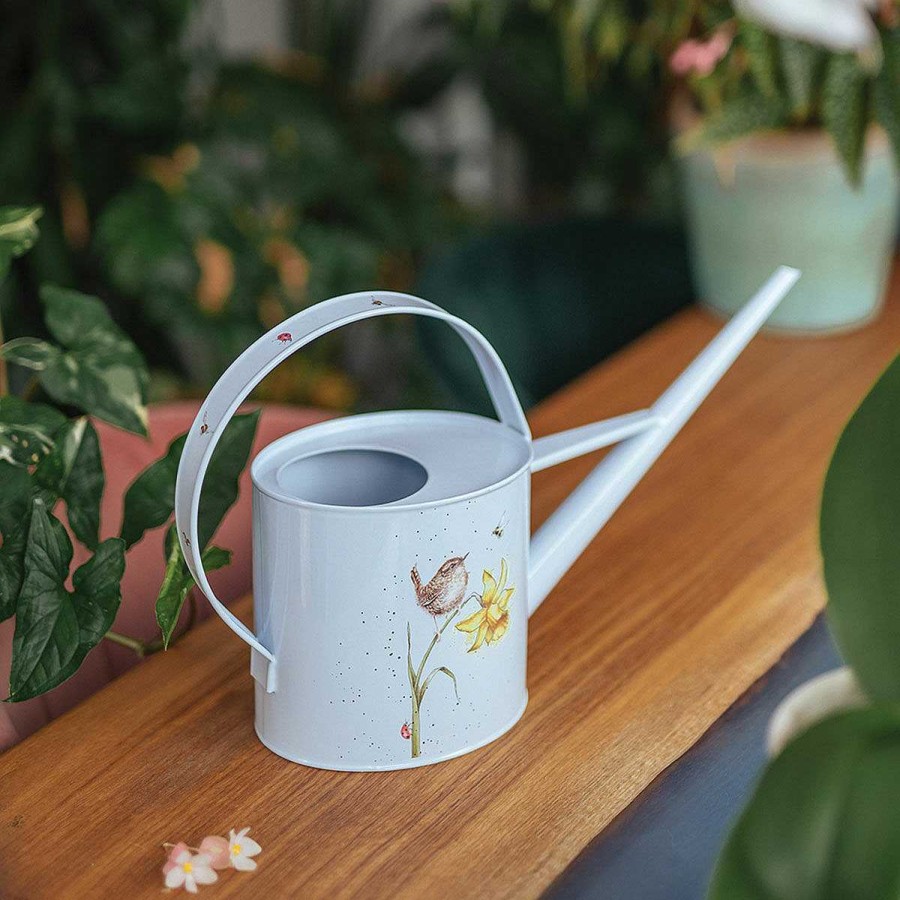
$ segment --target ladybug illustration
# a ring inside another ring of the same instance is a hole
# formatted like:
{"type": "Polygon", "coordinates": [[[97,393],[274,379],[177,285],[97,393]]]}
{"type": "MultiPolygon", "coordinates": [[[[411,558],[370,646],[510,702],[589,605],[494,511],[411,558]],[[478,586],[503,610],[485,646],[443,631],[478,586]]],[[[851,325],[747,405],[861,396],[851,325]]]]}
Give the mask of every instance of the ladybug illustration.
{"type": "Polygon", "coordinates": [[[201,434],[205,434],[208,432],[209,428],[208,424],[204,422],[201,426],[200,431],[201,434]]]}
{"type": "Polygon", "coordinates": [[[411,731],[408,723],[404,723],[401,727],[400,734],[403,739],[409,740],[411,737],[411,731]]]}
{"type": "Polygon", "coordinates": [[[278,334],[276,339],[282,343],[287,343],[292,341],[292,336],[290,332],[283,332],[278,334]]]}

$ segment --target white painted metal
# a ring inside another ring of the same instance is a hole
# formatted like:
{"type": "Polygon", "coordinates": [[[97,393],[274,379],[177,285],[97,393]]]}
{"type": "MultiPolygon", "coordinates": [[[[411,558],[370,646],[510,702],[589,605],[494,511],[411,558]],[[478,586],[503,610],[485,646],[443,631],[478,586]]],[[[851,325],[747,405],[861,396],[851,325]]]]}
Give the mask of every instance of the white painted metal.
{"type": "Polygon", "coordinates": [[[627,438],[646,431],[661,423],[650,410],[641,410],[540,438],[533,441],[533,458],[531,469],[535,472],[599,449],[613,445],[627,438]]]}
{"type": "Polygon", "coordinates": [[[551,516],[533,537],[531,548],[530,592],[531,612],[535,610],[652,465],[767,319],[801,275],[796,269],[781,267],[746,305],[727,324],[649,410],[661,423],[652,429],[629,439],[611,451],[551,516]]]}

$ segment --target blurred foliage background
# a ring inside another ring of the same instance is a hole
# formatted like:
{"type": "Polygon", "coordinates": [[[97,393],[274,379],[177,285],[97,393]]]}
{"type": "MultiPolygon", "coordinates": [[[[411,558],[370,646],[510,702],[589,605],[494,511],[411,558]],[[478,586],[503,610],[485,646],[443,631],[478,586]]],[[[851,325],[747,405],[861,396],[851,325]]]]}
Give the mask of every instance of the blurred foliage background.
{"type": "MultiPolygon", "coordinates": [[[[297,310],[335,294],[372,287],[407,290],[428,279],[429,261],[455,240],[489,232],[498,219],[545,223],[585,213],[665,218],[673,206],[659,78],[653,55],[626,54],[628,2],[609,4],[602,42],[577,38],[568,8],[538,0],[409,4],[373,53],[371,36],[388,5],[358,0],[318,0],[284,3],[284,47],[249,58],[224,52],[214,31],[217,4],[172,0],[52,0],[39,4],[10,0],[4,7],[0,60],[0,194],[4,203],[43,205],[42,240],[32,253],[17,262],[0,301],[6,336],[41,333],[36,285],[49,281],[97,293],[149,359],[153,398],[200,394],[258,334],[297,310]],[[481,194],[458,190],[459,170],[467,164],[452,125],[434,128],[426,123],[461,87],[487,110],[490,126],[479,165],[488,171],[505,152],[503,167],[519,173],[511,190],[490,182],[481,194]]],[[[373,329],[343,332],[292,358],[261,388],[264,399],[309,403],[339,409],[430,402],[438,389],[410,324],[385,318],[373,329]]],[[[523,311],[494,296],[495,332],[523,311]]]]}

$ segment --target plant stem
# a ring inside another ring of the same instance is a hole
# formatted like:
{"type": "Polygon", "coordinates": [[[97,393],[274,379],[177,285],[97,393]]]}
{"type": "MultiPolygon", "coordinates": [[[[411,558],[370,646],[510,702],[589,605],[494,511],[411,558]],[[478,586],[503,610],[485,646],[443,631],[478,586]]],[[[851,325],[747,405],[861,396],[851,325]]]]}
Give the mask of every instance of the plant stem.
{"type": "Polygon", "coordinates": [[[40,386],[39,380],[36,376],[32,376],[28,381],[22,391],[22,399],[28,401],[33,400],[40,386]]]}
{"type": "Polygon", "coordinates": [[[412,704],[411,715],[411,754],[412,758],[420,757],[420,706],[422,698],[421,689],[421,678],[429,657],[440,637],[453,620],[457,617],[467,603],[478,595],[472,594],[450,615],[446,618],[443,624],[433,637],[422,658],[417,670],[413,672],[411,653],[411,636],[409,623],[407,627],[408,649],[408,675],[410,686],[412,704]]]}
{"type": "MultiPolygon", "coordinates": [[[[6,359],[0,358],[0,396],[6,396],[8,393],[8,371],[6,359]]],[[[0,319],[0,346],[5,342],[2,324],[2,319],[0,319]]]]}
{"type": "Polygon", "coordinates": [[[128,648],[134,651],[138,656],[143,658],[147,652],[146,646],[144,642],[138,639],[109,630],[103,637],[112,642],[128,648]]]}
{"type": "Polygon", "coordinates": [[[478,595],[472,594],[448,617],[438,631],[433,637],[421,661],[416,674],[416,681],[419,682],[431,652],[447,627],[459,614],[469,601],[478,595]]]}
{"type": "MultiPolygon", "coordinates": [[[[157,638],[151,641],[144,641],[110,630],[103,636],[112,642],[131,649],[141,658],[151,655],[164,649],[163,638],[157,638]]],[[[197,600],[192,590],[188,595],[189,603],[188,617],[182,630],[174,635],[168,644],[170,646],[190,631],[195,623],[197,615],[197,600]]]]}
{"type": "Polygon", "coordinates": [[[411,732],[411,754],[412,758],[418,758],[420,754],[420,706],[415,691],[413,691],[411,732]]]}

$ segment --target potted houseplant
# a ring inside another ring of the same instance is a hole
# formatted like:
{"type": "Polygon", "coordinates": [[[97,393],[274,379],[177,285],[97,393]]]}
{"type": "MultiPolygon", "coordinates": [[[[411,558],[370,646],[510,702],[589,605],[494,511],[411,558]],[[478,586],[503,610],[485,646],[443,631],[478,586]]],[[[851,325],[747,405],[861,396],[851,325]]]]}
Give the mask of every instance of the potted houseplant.
{"type": "MultiPolygon", "coordinates": [[[[119,534],[101,539],[100,509],[105,483],[102,449],[93,421],[99,420],[132,433],[147,436],[146,394],[149,376],[144,359],[98,298],[45,283],[39,290],[47,338],[20,337],[5,341],[0,328],[0,623],[14,621],[9,689],[0,694],[9,703],[28,701],[62,684],[78,670],[89,653],[104,639],[128,647],[141,656],[164,648],[178,636],[177,624],[193,583],[183,558],[173,523],[174,481],[185,436],[174,439],[164,456],[140,473],[124,494],[122,527],[119,534]],[[165,573],[154,607],[161,636],[148,642],[114,631],[129,548],[152,530],[165,527],[165,573]]],[[[230,552],[208,543],[238,494],[238,480],[250,454],[259,412],[236,416],[223,435],[210,464],[216,467],[215,488],[200,500],[200,526],[206,566],[219,569],[230,561],[230,552]]],[[[27,252],[38,238],[39,207],[0,207],[0,282],[7,274],[11,261],[27,252]]]]}
{"type": "Polygon", "coordinates": [[[812,680],[787,696],[769,724],[769,750],[775,756],[732,832],[718,862],[710,891],[711,900],[766,897],[770,900],[814,900],[843,897],[870,900],[897,896],[900,873],[900,659],[897,648],[900,637],[900,556],[896,549],[900,518],[900,484],[896,462],[900,453],[900,356],[881,377],[847,425],[837,445],[824,485],[821,514],[821,542],[830,626],[848,666],[812,680]]]}
{"type": "Polygon", "coordinates": [[[737,17],[727,5],[713,0],[701,4],[666,57],[676,83],[670,106],[675,133],[675,154],[682,182],[694,270],[703,304],[729,316],[752,284],[776,263],[787,262],[804,270],[804,282],[772,316],[771,328],[817,333],[860,326],[877,315],[885,291],[899,203],[895,159],[900,151],[900,30],[895,2],[881,3],[874,16],[860,6],[809,2],[807,13],[799,22],[790,5],[774,0],[736,0],[735,7],[754,18],[737,17]]]}
{"type": "Polygon", "coordinates": [[[535,158],[562,171],[567,185],[583,182],[589,163],[600,160],[608,178],[627,170],[631,209],[642,209],[668,178],[653,165],[670,132],[684,202],[697,288],[705,305],[728,316],[775,265],[786,263],[804,270],[804,279],[773,315],[769,327],[802,332],[834,331],[859,325],[876,316],[882,298],[894,235],[898,196],[894,159],[900,149],[900,35],[897,0],[700,0],[696,2],[597,0],[514,0],[500,5],[483,0],[459,0],[455,4],[481,65],[483,89],[498,119],[512,127],[535,158]],[[533,24],[521,47],[508,44],[522,20],[533,24]],[[607,96],[629,97],[630,116],[621,116],[607,96]],[[617,148],[615,156],[603,157],[601,148],[617,148]]]}

